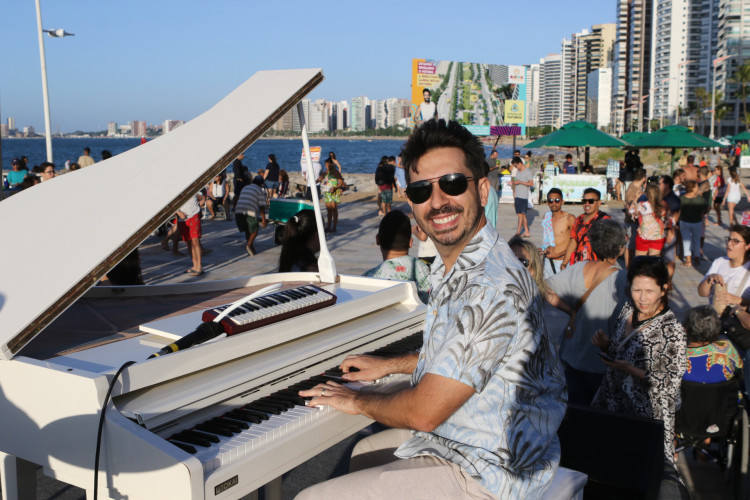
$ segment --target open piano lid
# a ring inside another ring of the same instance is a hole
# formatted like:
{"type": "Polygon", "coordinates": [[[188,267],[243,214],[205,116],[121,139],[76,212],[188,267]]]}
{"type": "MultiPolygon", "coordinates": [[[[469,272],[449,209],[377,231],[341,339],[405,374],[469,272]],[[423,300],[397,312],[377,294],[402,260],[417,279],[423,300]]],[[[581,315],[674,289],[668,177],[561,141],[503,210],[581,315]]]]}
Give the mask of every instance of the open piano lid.
{"type": "Polygon", "coordinates": [[[169,133],[107,160],[37,185],[0,202],[0,215],[4,243],[0,248],[0,359],[10,359],[121,260],[132,251],[189,199],[225,168],[308,93],[323,80],[322,69],[302,69],[258,72],[208,111],[169,133]]]}

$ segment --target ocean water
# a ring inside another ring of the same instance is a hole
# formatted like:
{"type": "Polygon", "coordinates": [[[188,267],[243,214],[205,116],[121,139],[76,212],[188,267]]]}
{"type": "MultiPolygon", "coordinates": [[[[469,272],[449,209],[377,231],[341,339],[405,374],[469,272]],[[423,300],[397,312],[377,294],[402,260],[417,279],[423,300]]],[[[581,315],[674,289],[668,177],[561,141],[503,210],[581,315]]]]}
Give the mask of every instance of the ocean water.
{"type": "MultiPolygon", "coordinates": [[[[345,173],[374,173],[381,156],[397,156],[405,140],[329,139],[321,139],[311,138],[310,146],[321,146],[321,157],[325,159],[330,151],[334,151],[345,173]]],[[[66,160],[75,161],[82,155],[84,147],[89,147],[93,158],[99,162],[102,150],[109,150],[112,154],[117,155],[140,145],[140,138],[91,138],[87,139],[65,138],[53,138],[52,145],[55,165],[58,170],[64,168],[66,160]]],[[[259,139],[247,150],[243,164],[249,167],[252,172],[265,168],[269,154],[274,154],[282,168],[288,171],[295,171],[299,169],[302,149],[302,139],[259,139]]],[[[37,139],[7,139],[2,141],[2,170],[11,170],[11,160],[16,157],[28,156],[30,168],[46,160],[46,148],[44,138],[37,139]]],[[[507,158],[512,156],[512,148],[508,146],[498,146],[499,158],[507,158]]],[[[486,146],[486,153],[489,154],[490,147],[486,146]]]]}

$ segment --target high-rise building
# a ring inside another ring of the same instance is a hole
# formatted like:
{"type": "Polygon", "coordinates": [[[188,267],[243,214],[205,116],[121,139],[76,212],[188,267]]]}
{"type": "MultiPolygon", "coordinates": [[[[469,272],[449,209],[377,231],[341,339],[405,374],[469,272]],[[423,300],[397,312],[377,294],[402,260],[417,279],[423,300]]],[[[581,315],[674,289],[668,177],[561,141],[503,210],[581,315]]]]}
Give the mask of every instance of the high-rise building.
{"type": "Polygon", "coordinates": [[[666,119],[673,121],[676,116],[678,106],[685,106],[687,86],[687,68],[685,63],[688,59],[688,40],[692,35],[688,36],[689,16],[689,0],[663,0],[657,4],[654,14],[656,18],[654,25],[654,43],[652,49],[653,54],[651,59],[654,84],[649,101],[648,114],[649,118],[666,119]]]}
{"type": "Polygon", "coordinates": [[[597,69],[612,66],[616,27],[615,23],[594,25],[591,30],[584,30],[580,33],[575,34],[572,39],[575,53],[573,89],[573,120],[585,120],[587,115],[588,77],[591,72],[597,69]]]}
{"type": "Polygon", "coordinates": [[[8,124],[0,123],[0,138],[8,138],[9,136],[9,128],[8,124]]]}
{"type": "Polygon", "coordinates": [[[537,127],[539,124],[539,106],[540,84],[540,64],[527,65],[526,74],[526,127],[537,127]]]}
{"type": "Polygon", "coordinates": [[[584,119],[594,124],[599,128],[609,128],[611,125],[611,110],[612,68],[601,67],[589,73],[587,80],[587,103],[586,105],[587,113],[584,119]]]}
{"type": "Polygon", "coordinates": [[[715,137],[720,137],[724,135],[735,135],[746,128],[743,119],[744,107],[750,112],[750,104],[743,102],[743,97],[736,78],[737,69],[743,65],[750,63],[750,0],[721,0],[719,5],[718,26],[717,58],[729,57],[716,65],[716,90],[722,92],[723,98],[727,106],[727,112],[723,121],[717,123],[715,137]]]}
{"type": "Polygon", "coordinates": [[[558,127],[574,120],[575,112],[574,106],[575,100],[575,82],[576,74],[575,69],[576,48],[573,39],[563,39],[561,44],[560,93],[560,123],[558,127]]]}
{"type": "Polygon", "coordinates": [[[162,134],[165,134],[170,132],[182,125],[184,124],[184,120],[165,120],[163,123],[162,130],[162,134]]]}
{"type": "Polygon", "coordinates": [[[15,122],[15,120],[13,117],[9,117],[7,118],[9,133],[14,133],[12,132],[16,130],[15,122]]]}
{"type": "Polygon", "coordinates": [[[364,131],[367,127],[367,108],[370,101],[364,96],[356,97],[351,99],[350,129],[353,131],[364,131]]]}
{"type": "Polygon", "coordinates": [[[323,99],[318,99],[314,101],[307,100],[306,115],[306,121],[309,133],[320,133],[328,130],[328,107],[327,102],[323,99]]]}
{"type": "Polygon", "coordinates": [[[614,132],[618,135],[622,135],[624,126],[623,127],[624,113],[626,99],[627,77],[628,73],[627,68],[628,60],[627,53],[629,26],[629,4],[630,0],[617,0],[616,6],[617,14],[616,31],[613,52],[612,79],[612,96],[611,100],[612,108],[611,114],[614,132]]]}
{"type": "Polygon", "coordinates": [[[131,135],[134,137],[145,137],[147,134],[147,125],[145,121],[131,121],[132,126],[131,131],[131,135]]]}
{"type": "Polygon", "coordinates": [[[557,127],[561,127],[561,93],[562,89],[561,84],[561,75],[562,59],[560,54],[550,54],[540,60],[539,67],[540,80],[538,122],[538,126],[545,126],[549,125],[557,127]]]}
{"type": "Polygon", "coordinates": [[[118,127],[116,122],[112,121],[108,122],[107,131],[107,136],[113,136],[117,135],[118,131],[118,127]]]}

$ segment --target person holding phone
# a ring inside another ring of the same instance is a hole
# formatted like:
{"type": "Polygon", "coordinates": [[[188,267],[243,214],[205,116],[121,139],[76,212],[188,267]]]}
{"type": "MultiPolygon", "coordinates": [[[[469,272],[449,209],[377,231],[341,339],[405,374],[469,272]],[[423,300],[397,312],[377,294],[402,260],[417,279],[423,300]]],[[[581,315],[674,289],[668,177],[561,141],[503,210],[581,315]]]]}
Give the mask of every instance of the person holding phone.
{"type": "Polygon", "coordinates": [[[674,425],[676,401],[680,391],[682,377],[687,367],[685,330],[668,306],[669,273],[666,265],[661,258],[650,256],[639,256],[634,258],[628,273],[627,299],[620,312],[611,338],[602,330],[597,331],[590,341],[605,353],[601,360],[607,367],[602,383],[592,402],[594,407],[625,414],[660,420],[664,422],[664,457],[667,464],[674,466],[674,425]]]}

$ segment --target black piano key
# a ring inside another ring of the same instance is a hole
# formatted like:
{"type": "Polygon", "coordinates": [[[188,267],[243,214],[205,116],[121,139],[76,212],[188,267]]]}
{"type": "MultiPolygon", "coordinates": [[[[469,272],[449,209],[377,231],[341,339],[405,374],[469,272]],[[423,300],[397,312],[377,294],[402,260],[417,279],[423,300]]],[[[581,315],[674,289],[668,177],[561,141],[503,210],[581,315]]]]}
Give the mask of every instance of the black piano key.
{"type": "Polygon", "coordinates": [[[243,308],[249,311],[255,311],[259,310],[259,307],[255,305],[250,302],[245,302],[247,303],[243,303],[242,306],[243,308]]]}
{"type": "Polygon", "coordinates": [[[206,432],[216,434],[227,437],[232,437],[233,433],[225,427],[219,426],[215,424],[201,423],[196,426],[196,429],[206,432]]]}
{"type": "Polygon", "coordinates": [[[287,389],[297,392],[310,389],[317,385],[316,383],[308,382],[303,382],[292,385],[287,389]]]}
{"type": "Polygon", "coordinates": [[[227,422],[240,428],[241,429],[246,429],[250,428],[248,423],[241,419],[235,419],[225,414],[221,417],[218,419],[222,422],[227,422]]]}
{"type": "Polygon", "coordinates": [[[254,402],[245,406],[244,408],[272,414],[275,415],[279,415],[283,412],[275,406],[269,405],[262,403],[258,402],[254,402]]]}
{"type": "Polygon", "coordinates": [[[343,373],[342,369],[338,367],[334,367],[336,368],[332,368],[325,371],[325,375],[334,376],[340,377],[343,373]]]}
{"type": "Polygon", "coordinates": [[[255,424],[260,424],[263,420],[263,419],[244,410],[238,409],[225,414],[225,417],[252,423],[255,424]]]}
{"type": "Polygon", "coordinates": [[[264,301],[266,303],[270,305],[268,306],[274,306],[278,303],[267,295],[264,296],[259,298],[260,299],[264,301]]]}
{"type": "Polygon", "coordinates": [[[220,441],[219,438],[212,434],[208,434],[203,432],[192,430],[183,431],[183,432],[179,434],[184,434],[208,440],[212,443],[217,443],[220,441]]]}
{"type": "Polygon", "coordinates": [[[213,425],[224,427],[231,431],[232,433],[237,434],[242,431],[243,427],[247,425],[243,422],[234,422],[228,419],[225,419],[221,417],[217,417],[208,421],[207,423],[213,425]]]}
{"type": "Polygon", "coordinates": [[[302,397],[296,394],[279,393],[275,393],[270,396],[276,399],[284,399],[289,401],[297,405],[304,406],[305,402],[305,398],[302,397]]]}
{"type": "Polygon", "coordinates": [[[251,405],[245,405],[245,406],[234,411],[241,411],[257,417],[264,421],[269,419],[270,417],[267,412],[265,412],[248,407],[251,405]]]}
{"type": "Polygon", "coordinates": [[[273,397],[272,395],[268,397],[264,398],[260,401],[264,404],[274,404],[278,407],[284,411],[292,408],[296,405],[287,399],[273,397]]]}
{"type": "Polygon", "coordinates": [[[265,296],[279,303],[284,303],[288,302],[288,299],[284,297],[277,293],[274,293],[267,296],[265,296]]]}
{"type": "Polygon", "coordinates": [[[206,448],[210,447],[212,442],[219,442],[219,438],[213,435],[209,434],[202,433],[198,433],[194,431],[184,431],[171,437],[171,439],[176,439],[183,442],[188,443],[206,448]],[[207,438],[211,435],[211,439],[207,438]]]}
{"type": "Polygon", "coordinates": [[[257,298],[253,299],[252,302],[257,305],[260,309],[264,309],[271,306],[271,305],[260,297],[257,298]]]}
{"type": "Polygon", "coordinates": [[[332,379],[323,375],[318,375],[313,377],[312,377],[308,380],[312,382],[321,383],[323,384],[332,379]]]}
{"type": "Polygon", "coordinates": [[[191,454],[193,454],[197,453],[197,452],[196,448],[188,444],[170,440],[170,442],[174,445],[191,454]]]}
{"type": "Polygon", "coordinates": [[[304,297],[304,294],[302,294],[293,290],[286,290],[281,292],[279,292],[287,296],[291,299],[294,300],[299,299],[304,297]]]}

